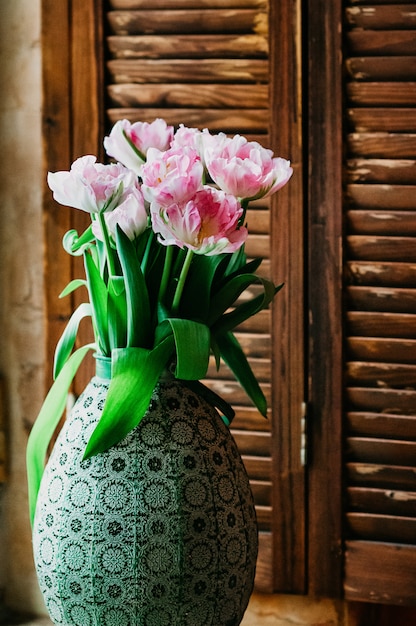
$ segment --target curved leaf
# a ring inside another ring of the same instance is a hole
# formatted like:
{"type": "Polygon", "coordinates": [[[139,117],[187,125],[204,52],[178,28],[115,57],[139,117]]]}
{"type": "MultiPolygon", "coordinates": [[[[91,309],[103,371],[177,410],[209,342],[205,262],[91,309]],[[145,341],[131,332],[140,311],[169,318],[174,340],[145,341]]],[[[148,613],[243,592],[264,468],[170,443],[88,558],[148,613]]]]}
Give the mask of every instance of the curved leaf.
{"type": "Polygon", "coordinates": [[[107,302],[108,320],[108,328],[110,349],[126,345],[127,315],[127,308],[125,288],[124,278],[121,276],[114,276],[109,279],[108,286],[108,298],[107,302]]]}
{"type": "Polygon", "coordinates": [[[63,367],[47,395],[29,436],[26,454],[29,500],[30,519],[33,524],[38,492],[43,473],[46,454],[49,443],[63,413],[66,405],[68,391],[74,377],[82,361],[89,350],[97,348],[95,344],[88,344],[74,352],[63,367]]]}
{"type": "Polygon", "coordinates": [[[85,279],[75,279],[71,281],[70,282],[59,295],[59,298],[62,298],[70,294],[80,287],[83,286],[87,287],[87,283],[85,279]]]}
{"type": "Polygon", "coordinates": [[[172,329],[175,343],[176,353],[176,364],[175,377],[185,380],[195,380],[205,377],[208,367],[210,350],[211,336],[210,329],[204,324],[190,320],[179,318],[167,318],[162,324],[168,323],[172,329]]]}
{"type": "Polygon", "coordinates": [[[253,402],[263,416],[267,418],[267,402],[265,397],[241,347],[234,335],[230,332],[217,336],[217,341],[221,355],[224,361],[232,371],[236,378],[253,402]]]}
{"type": "Polygon", "coordinates": [[[68,359],[74,347],[80,322],[84,318],[91,315],[91,305],[88,303],[82,303],[77,308],[72,315],[58,343],[55,351],[53,375],[54,379],[55,379],[68,359]]]}
{"type": "Polygon", "coordinates": [[[149,342],[151,316],[148,293],[146,284],[136,253],[134,246],[124,232],[118,226],[116,235],[117,245],[121,265],[124,277],[126,291],[127,313],[127,347],[135,347],[148,346],[149,342]]]}
{"type": "Polygon", "coordinates": [[[218,291],[212,298],[209,315],[209,325],[214,324],[236,301],[239,296],[250,286],[257,283],[261,284],[263,288],[263,294],[253,299],[259,302],[264,302],[264,304],[259,306],[258,311],[265,307],[273,298],[275,294],[275,285],[270,281],[253,274],[243,274],[235,276],[218,291]]]}
{"type": "Polygon", "coordinates": [[[101,417],[91,436],[84,454],[84,460],[106,450],[120,441],[139,424],[148,408],[154,388],[173,353],[173,337],[171,336],[152,350],[137,347],[116,349],[112,351],[112,377],[107,397],[101,417]]]}
{"type": "Polygon", "coordinates": [[[99,343],[100,351],[105,355],[109,356],[111,352],[108,337],[108,323],[107,300],[107,286],[102,278],[93,258],[90,254],[86,253],[84,255],[85,270],[87,278],[89,297],[92,309],[92,316],[97,342],[99,343]]]}

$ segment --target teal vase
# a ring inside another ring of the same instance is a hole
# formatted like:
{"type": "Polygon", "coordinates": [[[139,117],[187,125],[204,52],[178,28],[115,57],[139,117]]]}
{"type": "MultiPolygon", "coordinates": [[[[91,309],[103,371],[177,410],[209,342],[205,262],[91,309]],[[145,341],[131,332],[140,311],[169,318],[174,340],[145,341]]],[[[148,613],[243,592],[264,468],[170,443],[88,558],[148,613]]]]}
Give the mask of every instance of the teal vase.
{"type": "Polygon", "coordinates": [[[258,543],[255,509],[246,471],[228,428],[214,408],[179,380],[162,380],[155,388],[149,408],[141,423],[122,441],[105,452],[85,461],[82,457],[88,440],[102,412],[110,381],[96,376],[90,382],[70,413],[58,437],[45,470],[38,498],[33,533],[34,555],[38,579],[47,609],[54,624],[66,626],[237,626],[241,621],[253,589],[258,543]]]}

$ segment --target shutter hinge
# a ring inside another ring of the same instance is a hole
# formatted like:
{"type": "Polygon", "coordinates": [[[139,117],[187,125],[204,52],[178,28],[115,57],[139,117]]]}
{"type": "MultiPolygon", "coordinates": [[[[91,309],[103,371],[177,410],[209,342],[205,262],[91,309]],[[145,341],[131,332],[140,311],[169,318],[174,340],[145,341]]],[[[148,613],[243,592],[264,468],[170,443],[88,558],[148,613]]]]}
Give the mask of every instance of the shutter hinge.
{"type": "Polygon", "coordinates": [[[302,401],[301,406],[301,434],[300,457],[301,466],[305,467],[307,464],[307,434],[306,430],[307,408],[307,403],[302,401]]]}

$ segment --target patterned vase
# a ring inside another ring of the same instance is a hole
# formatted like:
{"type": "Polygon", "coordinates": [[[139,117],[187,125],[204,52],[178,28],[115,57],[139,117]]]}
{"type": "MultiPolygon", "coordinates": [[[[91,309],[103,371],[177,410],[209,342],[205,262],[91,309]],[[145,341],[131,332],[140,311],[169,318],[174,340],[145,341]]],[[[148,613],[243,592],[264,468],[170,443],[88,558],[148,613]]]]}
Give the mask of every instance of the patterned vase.
{"type": "Polygon", "coordinates": [[[115,447],[86,461],[81,459],[89,437],[100,416],[109,386],[108,380],[94,376],[78,400],[60,433],[44,473],[37,504],[33,536],[35,561],[39,582],[53,624],[68,626],[237,626],[241,621],[253,588],[257,550],[257,526],[252,496],[246,472],[230,432],[215,409],[198,395],[176,380],[161,381],[155,389],[150,406],[140,425],[115,447]]]}

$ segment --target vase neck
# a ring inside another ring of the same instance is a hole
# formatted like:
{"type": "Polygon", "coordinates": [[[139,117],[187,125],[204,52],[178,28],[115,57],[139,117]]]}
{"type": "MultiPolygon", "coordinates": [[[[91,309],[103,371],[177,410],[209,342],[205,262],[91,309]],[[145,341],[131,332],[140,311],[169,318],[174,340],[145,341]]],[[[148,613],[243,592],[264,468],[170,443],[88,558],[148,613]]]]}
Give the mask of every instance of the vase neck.
{"type": "Polygon", "coordinates": [[[95,354],[94,356],[96,360],[96,376],[100,378],[107,379],[111,379],[112,376],[111,357],[107,357],[99,354],[95,354]]]}

